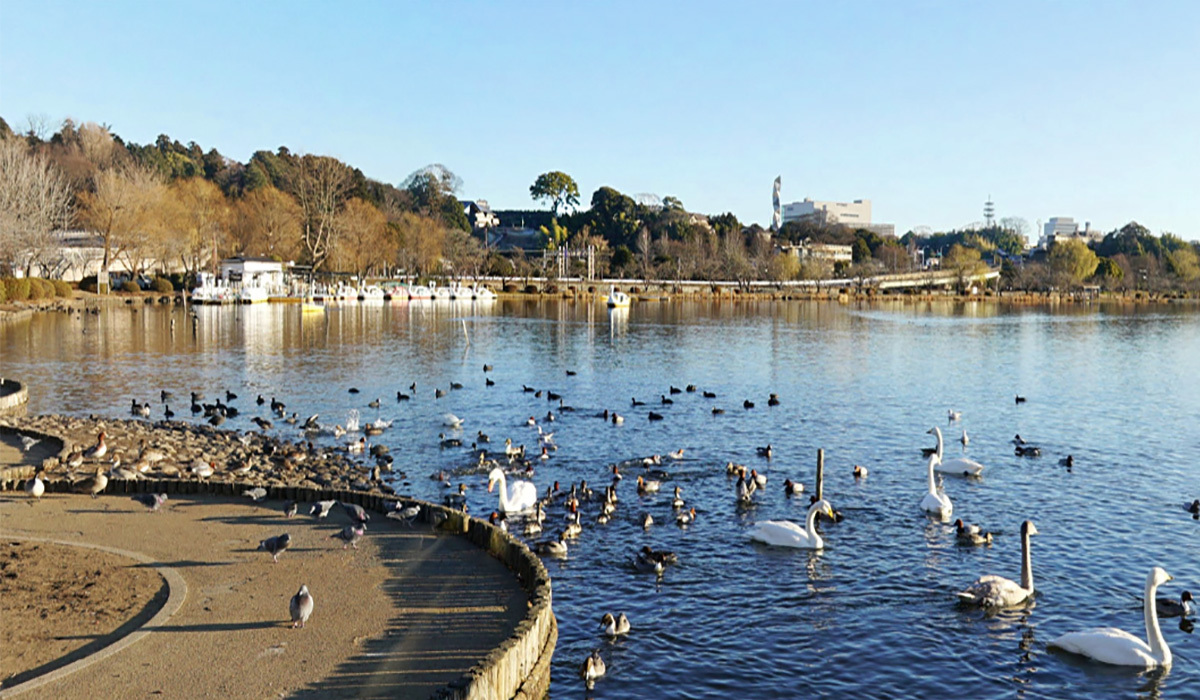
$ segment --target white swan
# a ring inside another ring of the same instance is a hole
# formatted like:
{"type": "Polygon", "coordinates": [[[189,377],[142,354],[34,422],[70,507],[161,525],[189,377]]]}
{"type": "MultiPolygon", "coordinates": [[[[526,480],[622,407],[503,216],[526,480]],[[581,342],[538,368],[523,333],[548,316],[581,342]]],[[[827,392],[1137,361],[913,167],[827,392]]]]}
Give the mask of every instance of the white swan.
{"type": "Polygon", "coordinates": [[[1086,656],[1106,664],[1147,668],[1168,667],[1173,663],[1172,654],[1162,635],[1155,606],[1155,595],[1158,585],[1174,579],[1160,567],[1153,567],[1146,579],[1144,593],[1144,620],[1148,642],[1117,628],[1096,628],[1065,634],[1051,641],[1049,645],[1069,652],[1086,656]]]}
{"type": "Polygon", "coordinates": [[[1034,592],[1030,550],[1030,537],[1038,532],[1032,521],[1027,520],[1021,525],[1022,547],[1021,583],[1018,584],[1009,579],[993,575],[986,575],[980,578],[963,591],[958,593],[959,599],[965,603],[993,609],[1004,608],[1021,604],[1033,596],[1034,592]]]}
{"type": "Polygon", "coordinates": [[[803,529],[796,523],[789,521],[767,521],[758,523],[750,532],[750,539],[774,546],[817,550],[823,549],[824,541],[816,531],[815,522],[819,513],[823,513],[833,518],[832,507],[828,501],[821,499],[811,505],[808,511],[803,529]]]}
{"type": "Polygon", "coordinates": [[[519,512],[532,509],[537,501],[537,493],[536,488],[531,482],[523,481],[515,481],[510,492],[508,488],[504,472],[497,467],[489,473],[488,492],[492,492],[494,485],[499,482],[499,511],[504,512],[519,512]]]}
{"type": "Polygon", "coordinates": [[[942,432],[936,426],[927,433],[936,434],[937,446],[935,454],[937,458],[936,471],[944,474],[958,476],[981,476],[984,466],[977,461],[961,457],[957,458],[945,459],[944,454],[944,446],[942,432]]]}
{"type": "Polygon", "coordinates": [[[938,461],[937,455],[933,455],[929,458],[928,467],[928,491],[921,502],[921,508],[926,512],[940,517],[943,521],[948,520],[953,511],[953,504],[947,495],[938,491],[934,475],[935,465],[938,461]]]}

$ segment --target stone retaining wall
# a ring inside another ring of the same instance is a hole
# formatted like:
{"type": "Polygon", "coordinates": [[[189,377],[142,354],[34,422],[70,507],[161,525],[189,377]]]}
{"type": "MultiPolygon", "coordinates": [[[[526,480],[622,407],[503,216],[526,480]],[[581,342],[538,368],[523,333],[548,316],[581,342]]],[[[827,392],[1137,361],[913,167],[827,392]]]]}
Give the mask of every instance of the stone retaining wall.
{"type": "Polygon", "coordinates": [[[16,380],[8,379],[0,379],[0,413],[12,412],[19,409],[23,410],[28,401],[28,390],[22,383],[16,380]]]}
{"type": "MultiPolygon", "coordinates": [[[[540,559],[519,540],[485,521],[439,505],[417,500],[356,491],[326,490],[285,486],[268,486],[268,498],[306,503],[335,499],[377,512],[391,511],[397,501],[405,505],[416,503],[422,505],[419,518],[443,530],[462,536],[503,562],[514,574],[528,595],[529,609],[511,637],[461,677],[435,693],[432,697],[448,700],[471,700],[489,698],[543,698],[547,695],[550,679],[550,662],[557,639],[557,623],[553,614],[550,578],[540,559]]],[[[243,484],[179,479],[135,480],[109,479],[105,494],[163,493],[185,495],[241,496],[247,487],[243,484]]],[[[47,493],[70,492],[72,483],[62,478],[45,482],[47,493]]],[[[0,492],[24,489],[24,474],[21,479],[0,478],[0,492]]]]}

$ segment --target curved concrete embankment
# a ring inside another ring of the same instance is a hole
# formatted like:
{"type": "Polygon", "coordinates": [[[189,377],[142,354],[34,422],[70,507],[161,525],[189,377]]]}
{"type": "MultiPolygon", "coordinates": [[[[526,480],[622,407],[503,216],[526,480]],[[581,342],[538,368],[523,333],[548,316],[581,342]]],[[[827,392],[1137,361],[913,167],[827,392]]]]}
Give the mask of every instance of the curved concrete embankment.
{"type": "MultiPolygon", "coordinates": [[[[439,577],[439,568],[446,565],[444,556],[418,557],[412,553],[427,550],[440,538],[413,534],[419,542],[405,550],[384,551],[385,544],[379,544],[381,558],[395,568],[396,588],[412,587],[388,595],[402,601],[383,633],[365,641],[325,677],[294,691],[294,696],[330,697],[368,696],[462,698],[543,698],[549,686],[549,663],[558,636],[552,609],[550,580],[539,559],[524,544],[486,522],[434,504],[423,503],[420,521],[457,536],[449,538],[482,550],[503,563],[519,585],[520,596],[496,610],[497,597],[490,592],[482,599],[479,591],[455,590],[456,579],[462,586],[479,578],[460,564],[455,576],[439,577]],[[506,638],[490,651],[469,649],[469,642],[478,635],[469,628],[487,617],[493,631],[504,625],[506,638]],[[456,658],[464,670],[459,677],[435,687],[414,682],[414,675],[431,672],[421,664],[433,664],[444,679],[446,667],[456,658]],[[433,634],[442,645],[453,644],[457,633],[465,648],[440,652],[431,662],[427,650],[414,648],[420,634],[433,634]],[[423,581],[439,581],[423,593],[415,588],[423,581]]],[[[252,508],[248,500],[230,500],[245,490],[246,484],[165,479],[132,481],[112,480],[100,500],[80,499],[103,508],[103,512],[79,517],[107,518],[111,507],[127,509],[137,505],[121,499],[105,505],[108,496],[153,492],[170,494],[169,504],[188,509],[211,502],[229,507],[252,508]]],[[[303,503],[334,498],[379,513],[392,509],[396,501],[419,502],[363,492],[274,486],[268,488],[268,500],[287,499],[303,503]]],[[[60,479],[47,482],[47,502],[70,490],[70,482],[60,479]]],[[[23,480],[0,481],[0,492],[22,489],[23,480]]],[[[389,538],[376,527],[369,536],[382,543],[389,538]]],[[[302,520],[291,527],[315,525],[318,521],[302,520]]],[[[158,522],[171,513],[149,515],[158,522]]],[[[382,589],[389,590],[394,584],[385,578],[382,589]]],[[[72,517],[69,511],[58,518],[64,521],[72,517]]],[[[88,680],[86,671],[76,683],[88,680]]]]}
{"type": "Polygon", "coordinates": [[[0,378],[0,413],[12,412],[23,409],[28,400],[28,391],[24,384],[16,380],[5,378],[0,378]]]}

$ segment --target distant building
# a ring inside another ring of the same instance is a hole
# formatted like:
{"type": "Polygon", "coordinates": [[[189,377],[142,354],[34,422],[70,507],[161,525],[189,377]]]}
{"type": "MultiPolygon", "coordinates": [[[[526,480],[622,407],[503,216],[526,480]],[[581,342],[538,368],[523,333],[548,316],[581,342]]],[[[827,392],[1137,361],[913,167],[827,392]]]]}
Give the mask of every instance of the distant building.
{"type": "Polygon", "coordinates": [[[1090,222],[1085,222],[1082,231],[1077,222],[1071,217],[1051,217],[1043,226],[1042,236],[1037,247],[1045,249],[1057,241],[1079,239],[1086,243],[1098,242],[1103,239],[1103,234],[1098,231],[1093,231],[1090,226],[1090,222]]]}
{"type": "Polygon", "coordinates": [[[895,236],[895,224],[872,223],[871,200],[860,199],[849,202],[817,201],[806,198],[802,201],[783,205],[783,223],[807,219],[822,225],[839,224],[848,228],[869,230],[881,236],[895,236]]]}
{"type": "Polygon", "coordinates": [[[483,200],[467,201],[469,200],[459,200],[464,208],[464,212],[473,229],[477,231],[493,228],[499,225],[500,221],[497,215],[493,213],[487,201],[483,200]]]}
{"type": "Polygon", "coordinates": [[[544,236],[540,230],[523,227],[497,227],[486,230],[485,246],[502,252],[507,251],[522,250],[528,252],[541,251],[544,247],[544,236]]]}
{"type": "Polygon", "coordinates": [[[833,263],[843,262],[848,263],[853,260],[852,246],[846,245],[819,243],[814,243],[808,238],[795,245],[780,245],[780,251],[785,254],[793,255],[802,261],[811,260],[833,263]]]}
{"type": "Polygon", "coordinates": [[[235,257],[222,260],[220,264],[220,276],[236,286],[258,287],[271,290],[283,288],[285,284],[285,277],[284,264],[269,258],[255,257],[235,257]]]}
{"type": "MultiPolygon", "coordinates": [[[[32,264],[32,275],[39,277],[61,279],[68,282],[77,282],[88,276],[97,275],[103,268],[105,242],[103,236],[88,231],[74,230],[53,232],[57,245],[41,262],[32,264]]],[[[164,261],[152,259],[138,259],[139,269],[135,270],[128,255],[117,256],[111,250],[108,271],[116,276],[130,277],[136,270],[149,275],[162,275],[183,271],[182,265],[176,260],[164,261]]]]}

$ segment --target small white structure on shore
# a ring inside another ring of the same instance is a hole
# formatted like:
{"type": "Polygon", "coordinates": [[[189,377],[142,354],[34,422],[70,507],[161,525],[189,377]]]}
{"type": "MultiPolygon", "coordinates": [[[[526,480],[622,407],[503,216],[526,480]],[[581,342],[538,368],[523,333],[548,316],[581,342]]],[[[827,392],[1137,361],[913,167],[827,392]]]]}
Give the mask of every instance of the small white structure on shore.
{"type": "Polygon", "coordinates": [[[265,302],[273,295],[285,295],[287,291],[284,264],[268,258],[252,257],[235,257],[222,260],[220,267],[220,277],[226,281],[229,286],[237,292],[238,300],[243,303],[265,302]]]}

